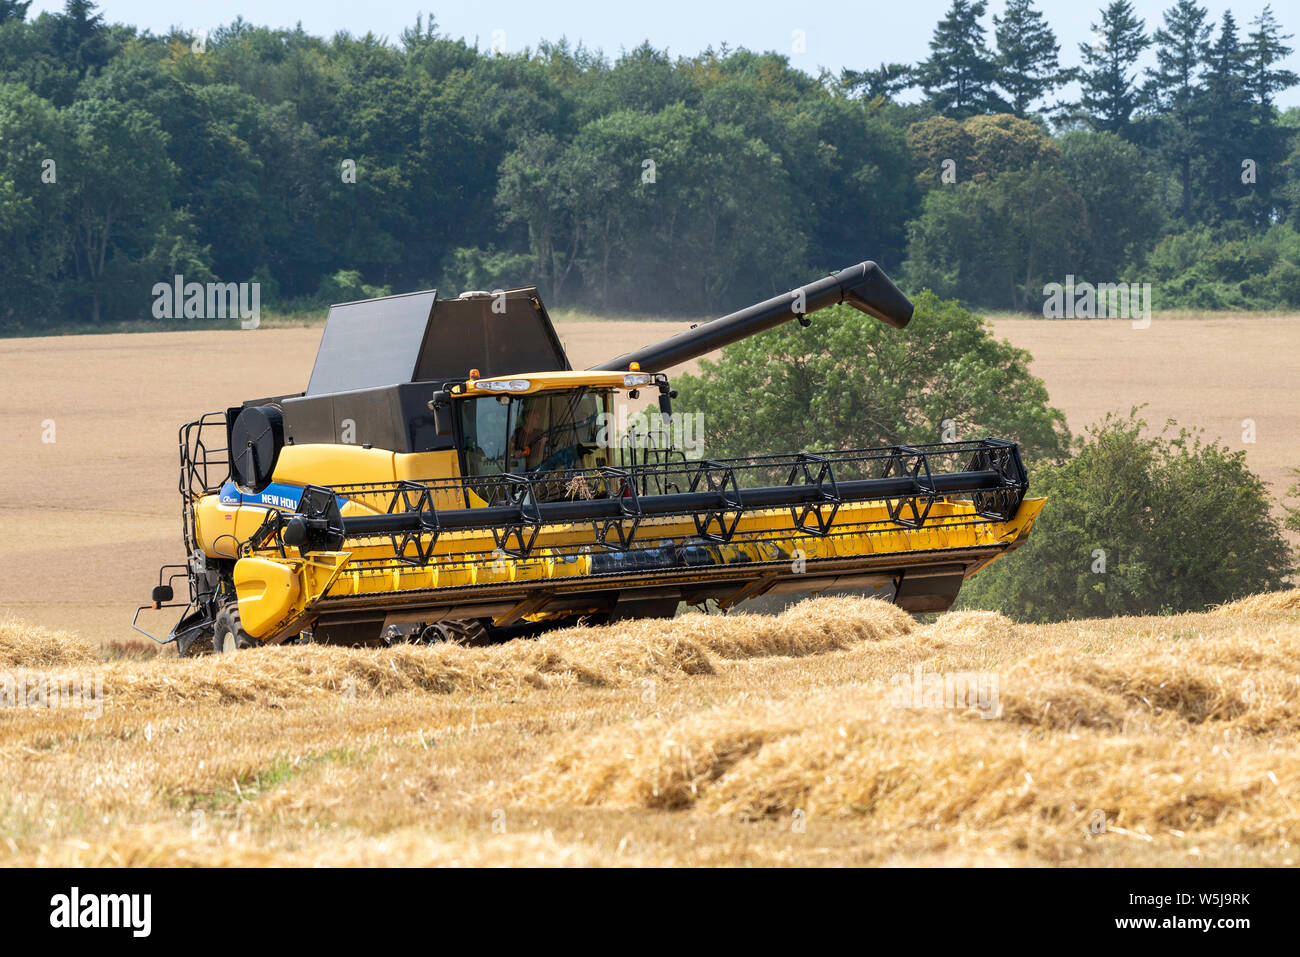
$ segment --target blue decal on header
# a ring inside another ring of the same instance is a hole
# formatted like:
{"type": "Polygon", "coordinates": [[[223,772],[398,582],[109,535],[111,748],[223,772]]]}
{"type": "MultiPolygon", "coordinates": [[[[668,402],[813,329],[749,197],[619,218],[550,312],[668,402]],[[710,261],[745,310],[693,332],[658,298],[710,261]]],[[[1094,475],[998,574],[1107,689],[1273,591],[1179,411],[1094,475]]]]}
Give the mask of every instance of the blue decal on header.
{"type": "MultiPolygon", "coordinates": [[[[233,481],[228,481],[222,487],[219,494],[219,500],[222,505],[250,505],[292,511],[297,509],[303,491],[303,487],[281,483],[272,483],[259,493],[243,493],[233,481]]],[[[347,499],[336,496],[341,508],[347,499]]]]}

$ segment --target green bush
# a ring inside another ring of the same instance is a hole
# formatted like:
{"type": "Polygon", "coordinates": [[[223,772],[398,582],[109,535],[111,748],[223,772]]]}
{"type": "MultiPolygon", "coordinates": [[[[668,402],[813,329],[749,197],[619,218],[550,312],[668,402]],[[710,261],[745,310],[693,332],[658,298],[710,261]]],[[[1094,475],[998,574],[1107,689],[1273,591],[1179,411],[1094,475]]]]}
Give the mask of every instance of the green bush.
{"type": "MultiPolygon", "coordinates": [[[[1284,524],[1291,531],[1300,532],[1300,506],[1292,506],[1286,503],[1285,508],[1286,516],[1284,524]]],[[[1288,499],[1295,499],[1300,498],[1300,468],[1292,469],[1292,474],[1297,481],[1288,490],[1287,495],[1288,499]]]]}
{"type": "Polygon", "coordinates": [[[1131,271],[1131,280],[1154,282],[1153,298],[1156,308],[1235,309],[1292,309],[1300,306],[1300,233],[1286,224],[1275,224],[1260,236],[1236,238],[1228,234],[1216,234],[1206,227],[1199,227],[1164,237],[1151,252],[1142,266],[1131,271]]]}
{"type": "Polygon", "coordinates": [[[1021,620],[1037,621],[1194,611],[1253,593],[1279,588],[1288,570],[1288,548],[1271,514],[1265,485],[1246,465],[1244,451],[1232,452],[1185,430],[1169,436],[1172,421],[1160,435],[1149,435],[1135,408],[1127,418],[1113,415],[1090,429],[1078,453],[1064,464],[1040,467],[1031,473],[1031,493],[1049,499],[1026,543],[968,581],[959,600],[962,607],[996,609],[1021,620]]]}
{"type": "Polygon", "coordinates": [[[536,259],[531,255],[468,247],[462,247],[454,250],[444,258],[437,284],[440,298],[453,298],[464,291],[477,290],[509,289],[531,284],[536,279],[536,259]]]}
{"type": "Polygon", "coordinates": [[[330,304],[349,302],[392,295],[392,289],[387,286],[375,286],[364,284],[360,272],[355,270],[340,270],[322,279],[316,297],[322,302],[330,304]]]}

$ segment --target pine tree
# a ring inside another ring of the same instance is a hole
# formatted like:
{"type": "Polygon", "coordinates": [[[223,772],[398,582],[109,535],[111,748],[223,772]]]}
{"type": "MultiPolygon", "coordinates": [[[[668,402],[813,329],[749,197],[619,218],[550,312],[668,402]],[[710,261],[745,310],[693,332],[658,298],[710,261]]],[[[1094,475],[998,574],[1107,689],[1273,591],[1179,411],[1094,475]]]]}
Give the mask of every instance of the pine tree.
{"type": "Polygon", "coordinates": [[[1242,211],[1238,204],[1249,196],[1249,185],[1242,182],[1243,161],[1252,160],[1258,165],[1259,158],[1251,155],[1255,141],[1252,121],[1255,113],[1248,82],[1248,64],[1239,37],[1235,19],[1230,10],[1224,12],[1218,35],[1209,49],[1204,84],[1205,110],[1198,146],[1207,163],[1206,187],[1212,213],[1218,221],[1234,220],[1242,211]]]}
{"type": "Polygon", "coordinates": [[[1293,35],[1281,35],[1280,26],[1274,17],[1269,4],[1252,22],[1253,31],[1249,36],[1244,52],[1247,65],[1247,86],[1251,96],[1257,105],[1272,110],[1274,94],[1296,85],[1300,80],[1296,73],[1285,69],[1276,69],[1275,65],[1289,56],[1293,49],[1284,43],[1293,35]]]}
{"type": "Polygon", "coordinates": [[[1066,78],[1059,66],[1059,44],[1041,12],[1035,9],[1032,0],[1008,0],[1004,16],[993,18],[998,55],[999,85],[1009,96],[1012,110],[1017,116],[1025,117],[1030,105],[1060,86],[1066,78]]]}
{"type": "Polygon", "coordinates": [[[917,79],[935,111],[959,120],[975,114],[1006,111],[1010,108],[994,89],[998,74],[997,63],[985,40],[985,28],[979,23],[987,8],[986,0],[953,0],[952,6],[937,26],[929,45],[931,56],[917,67],[917,79]]]}
{"type": "Polygon", "coordinates": [[[1178,172],[1181,189],[1181,214],[1186,225],[1193,222],[1192,197],[1192,162],[1196,129],[1202,104],[1199,83],[1207,55],[1211,30],[1207,20],[1208,12],[1191,0],[1178,0],[1177,4],[1164,12],[1164,26],[1155,32],[1157,67],[1147,71],[1149,96],[1158,111],[1168,116],[1173,125],[1163,144],[1178,172]]]}
{"type": "Polygon", "coordinates": [[[1287,155],[1289,131],[1282,128],[1274,104],[1274,95],[1295,85],[1300,79],[1295,72],[1277,66],[1293,51],[1285,42],[1292,35],[1283,35],[1270,7],[1266,5],[1261,13],[1251,23],[1252,29],[1243,48],[1246,92],[1252,103],[1253,126],[1249,155],[1256,163],[1256,180],[1250,202],[1246,206],[1247,213],[1259,224],[1264,225],[1271,221],[1284,203],[1282,195],[1284,177],[1278,174],[1287,155]]]}
{"type": "Polygon", "coordinates": [[[1102,13],[1101,25],[1091,24],[1097,38],[1093,43],[1079,45],[1084,62],[1081,75],[1082,95],[1081,105],[1091,126],[1095,129],[1112,132],[1128,137],[1131,133],[1131,117],[1143,99],[1140,89],[1135,85],[1137,59],[1151,42],[1144,32],[1145,22],[1137,18],[1130,0],[1114,0],[1102,13]]]}
{"type": "Polygon", "coordinates": [[[879,68],[863,71],[857,71],[846,69],[842,71],[841,80],[850,91],[859,92],[868,100],[879,97],[890,101],[899,93],[916,85],[915,69],[908,65],[896,63],[882,63],[879,68]]]}
{"type": "Polygon", "coordinates": [[[26,16],[28,9],[31,5],[31,0],[0,0],[0,25],[13,21],[22,21],[26,16]]]}
{"type": "Polygon", "coordinates": [[[61,56],[83,76],[92,69],[103,66],[110,57],[106,37],[107,31],[102,14],[96,10],[94,0],[67,0],[63,13],[56,16],[56,44],[61,56]]]}

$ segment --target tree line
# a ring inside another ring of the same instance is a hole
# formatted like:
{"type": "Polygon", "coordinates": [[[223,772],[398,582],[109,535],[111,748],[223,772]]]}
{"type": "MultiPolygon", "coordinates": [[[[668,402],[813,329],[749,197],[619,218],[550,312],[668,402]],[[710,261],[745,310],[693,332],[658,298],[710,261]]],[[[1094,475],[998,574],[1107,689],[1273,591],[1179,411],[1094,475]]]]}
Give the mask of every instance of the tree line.
{"type": "Polygon", "coordinates": [[[90,0],[68,0],[63,11],[29,17],[29,2],[0,0],[0,332],[149,318],[155,283],[259,282],[262,302],[287,308],[433,286],[450,291],[539,283],[552,304],[672,314],[710,314],[775,294],[820,272],[872,257],[908,285],[984,307],[1039,310],[1044,285],[1066,277],[1153,282],[1156,306],[1300,307],[1300,110],[1278,110],[1275,99],[1298,80],[1284,65],[1290,38],[1267,5],[1241,28],[1230,12],[1215,24],[1194,0],[1177,0],[1157,26],[1144,24],[1125,0],[1104,7],[1074,69],[1060,67],[1060,44],[1032,0],[1009,0],[991,17],[984,1],[956,0],[935,29],[926,61],[807,75],[778,53],[722,48],[676,58],[645,43],[613,59],[562,39],[515,53],[492,52],[440,33],[433,19],[419,18],[396,39],[257,27],[240,19],[209,34],[153,33],[106,20],[90,0]],[[1153,67],[1136,65],[1151,48],[1153,67]]]}

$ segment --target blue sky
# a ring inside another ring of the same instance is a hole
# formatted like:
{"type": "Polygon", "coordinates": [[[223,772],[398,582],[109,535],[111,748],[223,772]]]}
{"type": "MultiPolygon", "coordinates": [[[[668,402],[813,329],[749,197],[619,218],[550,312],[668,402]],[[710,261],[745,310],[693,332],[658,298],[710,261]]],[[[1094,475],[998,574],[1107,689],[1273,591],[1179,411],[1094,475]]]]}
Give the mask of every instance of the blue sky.
{"type": "MultiPolygon", "coordinates": [[[[432,10],[443,33],[479,41],[481,48],[491,47],[496,31],[503,31],[505,48],[512,51],[564,36],[613,56],[646,40],[677,55],[689,55],[720,44],[787,53],[793,64],[814,74],[819,68],[872,67],[884,60],[914,62],[927,56],[929,36],[951,0],[908,0],[904,2],[825,2],[821,0],[750,0],[733,3],[672,0],[492,0],[446,4],[364,3],[357,0],[212,0],[183,6],[167,0],[103,0],[99,6],[109,19],[165,32],[171,25],[193,30],[214,28],[241,15],[254,24],[291,27],[300,21],[307,31],[327,36],[342,29],[359,35],[369,31],[393,39],[423,11],[432,10]],[[795,52],[795,31],[803,31],[805,51],[795,52]]],[[[1078,64],[1077,44],[1087,40],[1103,0],[1039,2],[1062,43],[1062,59],[1066,65],[1078,64]]],[[[1263,0],[1202,2],[1216,21],[1230,7],[1243,31],[1264,6],[1263,0]]],[[[1152,32],[1173,0],[1135,0],[1135,7],[1152,32]]],[[[1271,4],[1286,31],[1300,33],[1300,12],[1287,0],[1271,4]]],[[[29,14],[62,8],[63,0],[35,0],[29,14]]],[[[1292,88],[1279,101],[1282,106],[1300,105],[1300,88],[1292,88]]],[[[985,21],[991,35],[991,15],[1002,11],[1004,0],[991,0],[985,21]]],[[[1300,53],[1293,53],[1288,66],[1300,74],[1300,53]]]]}

